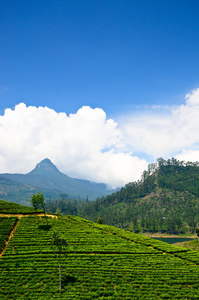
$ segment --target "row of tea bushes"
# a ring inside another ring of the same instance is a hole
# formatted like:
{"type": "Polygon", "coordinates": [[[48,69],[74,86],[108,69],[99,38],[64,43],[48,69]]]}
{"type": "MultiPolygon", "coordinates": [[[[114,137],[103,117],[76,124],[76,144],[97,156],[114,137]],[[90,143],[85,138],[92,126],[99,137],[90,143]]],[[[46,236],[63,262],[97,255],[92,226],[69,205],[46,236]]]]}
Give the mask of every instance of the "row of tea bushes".
{"type": "Polygon", "coordinates": [[[69,246],[65,251],[71,253],[88,253],[92,252],[99,253],[149,253],[159,253],[159,251],[140,243],[135,243],[127,239],[124,240],[121,236],[116,236],[105,230],[99,230],[96,226],[91,227],[86,224],[82,227],[82,223],[69,219],[55,221],[55,220],[49,218],[49,224],[52,226],[50,230],[43,230],[41,225],[45,225],[45,218],[30,217],[28,218],[22,218],[19,223],[15,232],[14,238],[10,242],[6,249],[5,255],[9,255],[27,253],[31,253],[52,252],[51,245],[53,226],[56,222],[56,227],[58,226],[59,230],[65,237],[68,242],[69,246]]]}
{"type": "Polygon", "coordinates": [[[185,260],[188,261],[189,261],[197,265],[199,265],[199,253],[197,251],[193,250],[189,250],[185,253],[175,253],[175,256],[185,260]]]}
{"type": "Polygon", "coordinates": [[[0,217],[0,252],[1,252],[7,239],[15,224],[17,219],[16,217],[9,217],[11,218],[5,217],[0,217]]]}
{"type": "Polygon", "coordinates": [[[20,205],[13,202],[3,201],[5,200],[0,200],[0,214],[34,214],[35,212],[35,210],[31,207],[20,205]]]}
{"type": "Polygon", "coordinates": [[[198,299],[199,295],[198,284],[199,286],[199,269],[192,265],[185,263],[181,260],[169,254],[163,255],[147,254],[143,255],[139,254],[99,254],[90,255],[88,254],[66,254],[62,256],[62,273],[63,277],[62,286],[62,297],[59,297],[58,290],[58,263],[54,255],[51,254],[45,255],[9,257],[6,261],[5,257],[1,264],[2,273],[0,275],[0,282],[4,284],[0,290],[0,299],[34,299],[51,299],[55,298],[62,299],[128,299],[129,296],[132,299],[148,299],[148,293],[152,299],[198,299]]]}
{"type": "MultiPolygon", "coordinates": [[[[45,219],[36,217],[21,217],[13,236],[9,242],[3,255],[0,259],[0,299],[4,300],[19,299],[87,299],[105,299],[109,300],[134,299],[199,299],[199,266],[189,260],[190,251],[165,244],[161,242],[109,226],[96,224],[77,217],[69,216],[59,220],[49,219],[49,227],[45,226],[45,219]],[[62,274],[62,295],[59,294],[59,276],[57,256],[52,251],[51,244],[54,227],[65,237],[69,245],[61,256],[62,274]]],[[[199,254],[194,252],[195,260],[199,259],[199,254]]]]}
{"type": "Polygon", "coordinates": [[[118,237],[120,237],[126,240],[132,241],[132,242],[144,245],[148,247],[152,247],[152,248],[162,252],[173,253],[186,252],[189,250],[186,248],[173,246],[173,245],[157,240],[147,237],[142,236],[138,234],[123,230],[116,227],[106,225],[94,224],[93,222],[79,218],[75,216],[71,216],[70,218],[71,220],[75,220],[77,222],[83,222],[92,227],[95,226],[95,228],[97,228],[101,230],[106,231],[118,237]]]}

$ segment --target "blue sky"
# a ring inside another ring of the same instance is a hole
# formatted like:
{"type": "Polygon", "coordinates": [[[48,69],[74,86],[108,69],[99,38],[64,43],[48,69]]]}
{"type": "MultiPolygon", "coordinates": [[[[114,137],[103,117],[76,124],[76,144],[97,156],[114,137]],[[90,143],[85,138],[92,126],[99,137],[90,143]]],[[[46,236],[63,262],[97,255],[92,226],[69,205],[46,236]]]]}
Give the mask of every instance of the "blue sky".
{"type": "MultiPolygon", "coordinates": [[[[77,117],[77,112],[84,106],[90,107],[91,111],[86,110],[85,113],[96,113],[95,108],[101,108],[106,115],[105,122],[111,119],[116,123],[120,131],[123,147],[106,145],[100,148],[101,153],[110,150],[131,155],[135,155],[147,162],[153,161],[157,155],[163,156],[180,155],[188,151],[196,151],[198,141],[193,141],[189,145],[179,142],[180,146],[168,151],[160,149],[152,154],[152,150],[145,151],[146,144],[141,141],[140,146],[137,145],[139,138],[134,136],[133,129],[128,129],[130,122],[134,129],[138,127],[137,122],[144,123],[145,129],[137,129],[143,135],[149,137],[145,130],[147,126],[143,120],[156,120],[157,127],[162,128],[160,115],[165,120],[171,120],[177,109],[187,104],[184,96],[190,92],[192,101],[199,84],[199,20],[198,16],[199,4],[197,0],[152,1],[132,0],[72,0],[12,1],[2,1],[0,12],[0,34],[1,38],[0,55],[0,114],[5,121],[5,109],[9,108],[15,112],[15,106],[23,102],[27,108],[20,106],[24,114],[30,106],[48,108],[58,113],[63,112],[68,116],[72,114],[77,117]],[[130,146],[130,136],[135,139],[136,143],[130,146]],[[127,124],[123,121],[128,119],[127,124]]],[[[11,163],[20,157],[20,163],[24,153],[19,152],[17,156],[10,154],[5,163],[6,151],[4,147],[0,152],[0,160],[4,166],[0,171],[11,171],[11,163]]],[[[77,177],[85,175],[66,167],[62,170],[77,177]]],[[[64,163],[51,153],[51,157],[61,168],[64,163]]],[[[32,154],[32,165],[41,157],[32,154]]],[[[140,170],[145,166],[142,161],[141,166],[136,174],[140,174],[140,170]]],[[[20,167],[16,165],[15,170],[20,172],[20,167]]],[[[183,135],[182,140],[188,140],[183,135]]],[[[117,169],[122,169],[120,163],[117,169]]],[[[103,180],[99,175],[98,181],[103,180]]],[[[153,144],[150,149],[157,146],[153,144]]],[[[173,127],[176,123],[172,121],[173,127]]]]}
{"type": "Polygon", "coordinates": [[[198,1],[136,1],[100,0],[90,1],[86,0],[60,1],[22,1],[6,1],[1,3],[0,17],[1,43],[0,52],[1,66],[0,89],[0,107],[1,111],[22,101],[29,105],[49,106],[57,111],[63,111],[67,113],[75,112],[83,105],[103,108],[108,114],[127,109],[133,105],[142,104],[167,104],[179,103],[185,94],[199,85],[199,61],[198,57],[199,49],[199,20],[198,16],[199,6],[198,1]]]}

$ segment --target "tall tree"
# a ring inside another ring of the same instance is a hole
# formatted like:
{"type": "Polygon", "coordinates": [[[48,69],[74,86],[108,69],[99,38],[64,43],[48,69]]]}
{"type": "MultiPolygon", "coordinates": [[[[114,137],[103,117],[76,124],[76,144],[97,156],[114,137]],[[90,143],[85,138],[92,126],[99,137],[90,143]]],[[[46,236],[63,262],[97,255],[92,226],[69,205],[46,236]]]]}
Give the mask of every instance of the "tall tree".
{"type": "Polygon", "coordinates": [[[35,210],[41,209],[45,212],[44,213],[46,220],[48,226],[48,222],[46,214],[45,203],[44,195],[42,193],[38,192],[37,194],[33,194],[30,200],[31,203],[35,210]]]}
{"type": "Polygon", "coordinates": [[[61,287],[62,289],[61,282],[61,256],[63,248],[68,246],[67,240],[62,237],[61,236],[59,232],[55,229],[56,230],[53,230],[52,240],[52,244],[54,252],[58,255],[59,267],[59,290],[61,294],[61,287]]]}

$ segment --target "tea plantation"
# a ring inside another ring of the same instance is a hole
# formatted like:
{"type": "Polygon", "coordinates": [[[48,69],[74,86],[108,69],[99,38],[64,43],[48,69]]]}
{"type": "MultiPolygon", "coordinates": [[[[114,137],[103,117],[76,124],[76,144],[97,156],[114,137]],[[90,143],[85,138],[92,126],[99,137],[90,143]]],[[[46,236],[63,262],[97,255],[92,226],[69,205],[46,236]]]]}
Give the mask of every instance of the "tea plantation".
{"type": "MultiPolygon", "coordinates": [[[[185,248],[176,247],[168,244],[109,226],[101,225],[73,216],[63,217],[57,220],[49,217],[49,226],[45,226],[45,218],[34,216],[24,216],[19,219],[13,234],[0,257],[0,299],[88,299],[105,299],[109,300],[124,299],[199,299],[199,253],[185,248]],[[62,292],[59,294],[59,270],[58,259],[52,248],[52,234],[55,227],[67,240],[68,246],[64,248],[61,258],[62,276],[62,292]]],[[[2,239],[6,239],[12,226],[16,223],[16,218],[0,218],[1,248],[2,239]]]]}
{"type": "Polygon", "coordinates": [[[11,202],[6,201],[2,200],[0,200],[0,214],[31,214],[35,214],[35,212],[34,208],[26,206],[25,206],[11,202]]]}

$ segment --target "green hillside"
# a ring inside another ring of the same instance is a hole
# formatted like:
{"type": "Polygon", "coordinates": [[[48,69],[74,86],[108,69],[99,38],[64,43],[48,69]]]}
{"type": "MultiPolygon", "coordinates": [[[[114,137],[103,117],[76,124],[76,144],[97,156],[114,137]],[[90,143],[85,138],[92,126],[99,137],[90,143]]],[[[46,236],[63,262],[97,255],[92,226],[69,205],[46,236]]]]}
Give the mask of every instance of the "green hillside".
{"type": "MultiPolygon", "coordinates": [[[[154,233],[158,232],[172,234],[176,234],[195,233],[196,224],[199,223],[199,168],[198,163],[188,163],[180,162],[174,159],[168,160],[159,159],[157,164],[149,165],[148,171],[144,172],[140,181],[129,183],[118,191],[110,195],[96,199],[96,201],[87,203],[77,203],[75,208],[74,203],[65,202],[57,202],[57,206],[65,213],[75,212],[79,216],[96,222],[100,216],[105,224],[111,225],[141,233],[146,232],[154,233]]],[[[53,204],[49,202],[48,208],[53,211],[54,209],[53,204]]]]}
{"type": "Polygon", "coordinates": [[[175,244],[176,246],[183,247],[193,250],[195,250],[199,252],[199,243],[198,238],[192,240],[190,241],[180,242],[175,244]]]}
{"type": "Polygon", "coordinates": [[[13,178],[14,179],[11,175],[11,179],[6,178],[7,176],[8,178],[10,174],[8,174],[4,175],[0,174],[0,197],[5,200],[8,201],[12,201],[23,205],[27,205],[29,204],[29,200],[34,192],[35,195],[39,192],[42,192],[48,198],[59,198],[60,194],[60,192],[58,191],[45,188],[35,187],[32,185],[24,183],[21,183],[17,181],[12,180],[13,178]]]}
{"type": "MultiPolygon", "coordinates": [[[[199,252],[177,247],[111,226],[101,225],[73,216],[68,216],[57,219],[49,218],[49,227],[45,225],[45,219],[34,216],[18,218],[15,229],[0,258],[0,299],[102,299],[112,300],[129,299],[199,299],[199,252]],[[52,239],[54,227],[66,239],[68,246],[64,248],[61,258],[62,274],[62,294],[59,293],[59,280],[58,259],[52,248],[52,239]]],[[[0,218],[0,232],[8,232],[13,224],[3,217],[3,224],[0,218]]]]}
{"type": "Polygon", "coordinates": [[[34,213],[35,215],[35,211],[34,208],[22,205],[17,204],[15,203],[2,200],[0,200],[0,214],[32,214],[34,213]]]}

